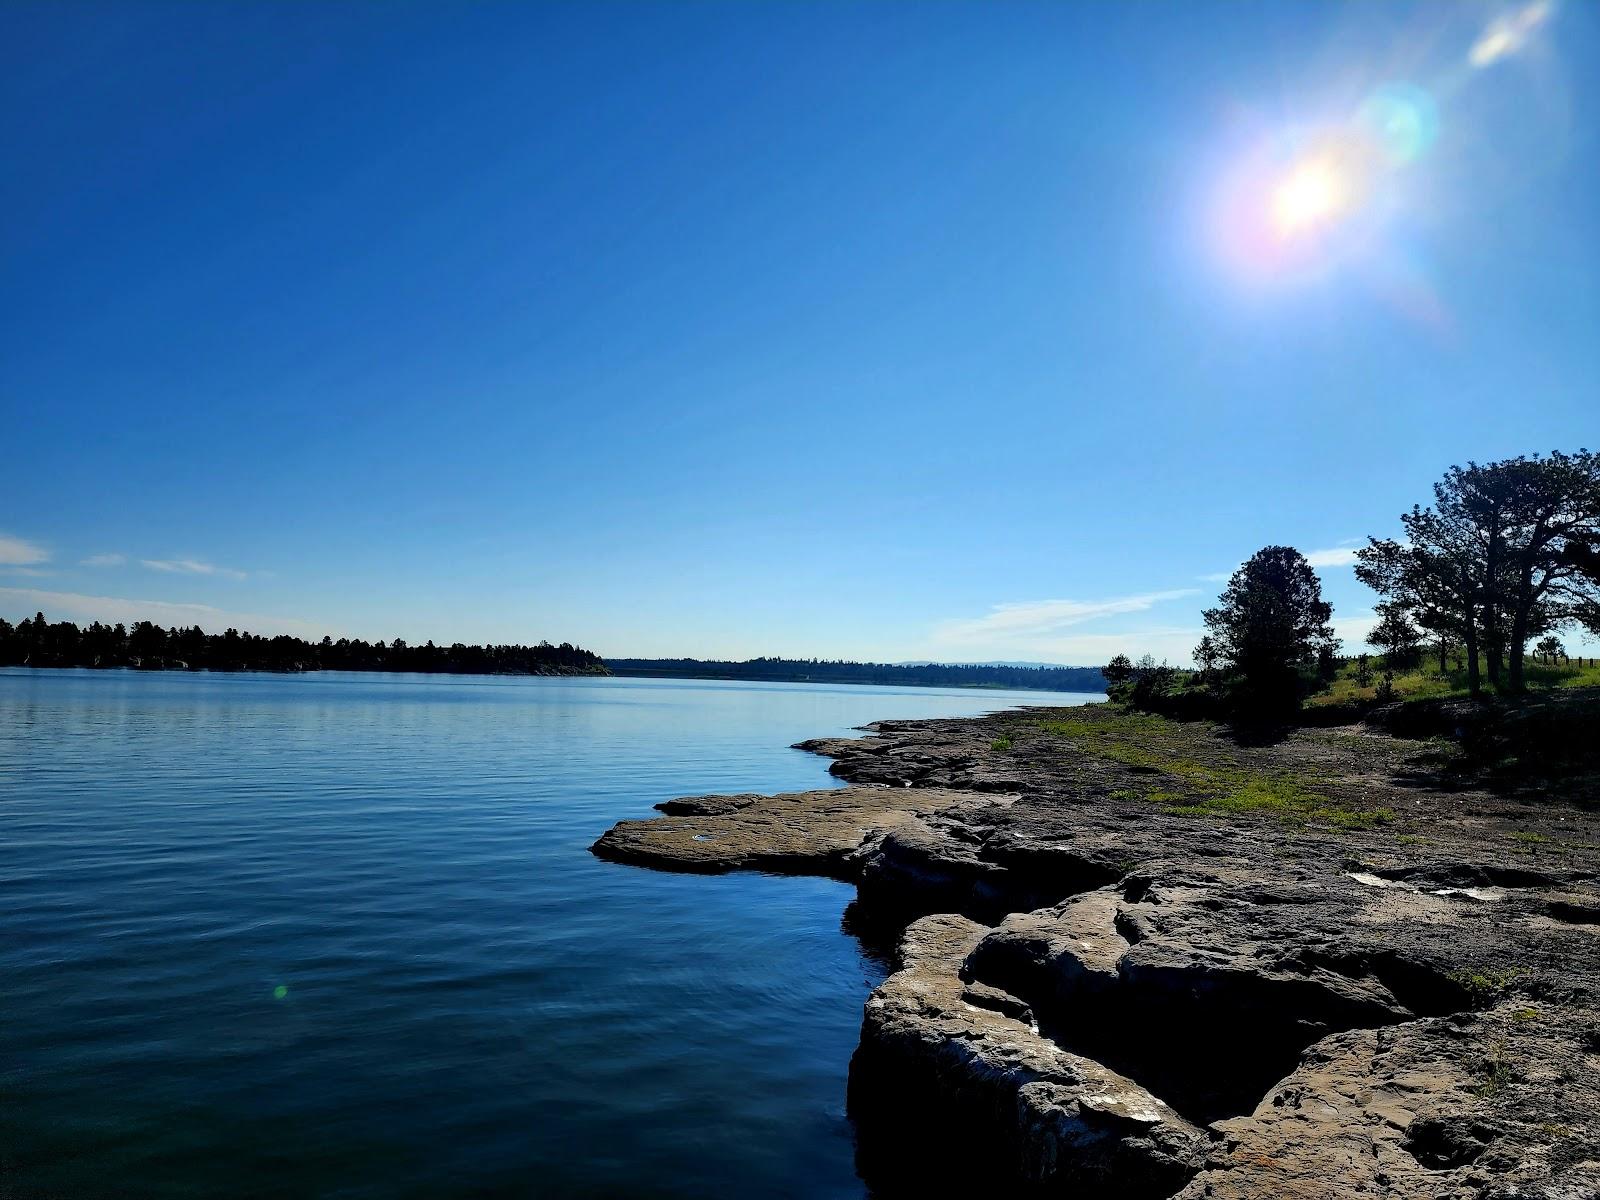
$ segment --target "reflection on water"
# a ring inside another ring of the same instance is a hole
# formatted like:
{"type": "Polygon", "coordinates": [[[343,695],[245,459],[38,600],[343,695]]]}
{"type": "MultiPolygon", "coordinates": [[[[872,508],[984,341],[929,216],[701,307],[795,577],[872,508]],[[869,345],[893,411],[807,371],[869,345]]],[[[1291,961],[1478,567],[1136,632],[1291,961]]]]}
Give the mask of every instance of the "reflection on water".
{"type": "Polygon", "coordinates": [[[1015,693],[706,682],[351,675],[263,676],[0,670],[0,877],[5,913],[0,949],[0,1193],[90,1195],[858,1196],[843,1089],[863,997],[883,972],[839,926],[851,889],[825,879],[669,876],[595,861],[586,846],[611,823],[676,794],[827,787],[826,763],[785,747],[877,718],[959,714],[1067,698],[1015,693]]]}

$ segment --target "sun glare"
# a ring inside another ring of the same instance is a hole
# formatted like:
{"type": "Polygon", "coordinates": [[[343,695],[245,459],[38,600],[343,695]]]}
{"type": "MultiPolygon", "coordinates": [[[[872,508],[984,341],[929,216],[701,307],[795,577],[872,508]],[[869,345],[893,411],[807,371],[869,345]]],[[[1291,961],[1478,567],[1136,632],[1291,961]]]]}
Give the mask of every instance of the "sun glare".
{"type": "Polygon", "coordinates": [[[1322,228],[1336,220],[1347,208],[1350,197],[1347,182],[1333,165],[1324,161],[1313,161],[1298,166],[1274,190],[1271,201],[1273,223],[1280,236],[1290,236],[1322,228]]]}

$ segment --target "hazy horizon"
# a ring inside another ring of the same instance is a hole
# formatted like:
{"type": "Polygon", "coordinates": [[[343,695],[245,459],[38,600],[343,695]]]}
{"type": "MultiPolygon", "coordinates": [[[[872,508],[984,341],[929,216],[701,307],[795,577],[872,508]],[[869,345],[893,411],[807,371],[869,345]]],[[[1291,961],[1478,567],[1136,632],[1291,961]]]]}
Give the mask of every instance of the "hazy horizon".
{"type": "Polygon", "coordinates": [[[1185,662],[1225,576],[1262,544],[1297,545],[1318,569],[1347,652],[1361,652],[1375,598],[1352,577],[1354,547],[1388,534],[1450,464],[1591,445],[1600,426],[1600,211],[1593,191],[1600,9],[1535,1],[1460,5],[502,5],[8,4],[0,17],[8,48],[0,147],[18,169],[0,183],[8,318],[0,327],[0,385],[13,452],[0,522],[0,614],[435,642],[570,641],[608,657],[816,657],[878,661],[1102,663],[1118,651],[1185,662]],[[1355,130],[1376,139],[1372,160],[1339,159],[1355,130]]]}

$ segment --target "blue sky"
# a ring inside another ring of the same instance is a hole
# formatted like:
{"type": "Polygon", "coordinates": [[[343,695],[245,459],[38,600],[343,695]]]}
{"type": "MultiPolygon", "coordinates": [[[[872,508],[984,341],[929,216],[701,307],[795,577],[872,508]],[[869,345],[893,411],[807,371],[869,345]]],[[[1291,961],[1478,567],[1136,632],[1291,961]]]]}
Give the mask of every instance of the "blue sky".
{"type": "Polygon", "coordinates": [[[1396,522],[1450,463],[1595,443],[1600,420],[1600,204],[1596,204],[1600,11],[1534,4],[393,4],[257,5],[12,3],[0,10],[0,401],[8,451],[0,489],[0,611],[419,640],[576,641],[604,653],[1099,661],[1119,649],[1185,660],[1219,576],[1267,542],[1312,551],[1352,646],[1374,601],[1351,577],[1350,546],[1396,522]]]}

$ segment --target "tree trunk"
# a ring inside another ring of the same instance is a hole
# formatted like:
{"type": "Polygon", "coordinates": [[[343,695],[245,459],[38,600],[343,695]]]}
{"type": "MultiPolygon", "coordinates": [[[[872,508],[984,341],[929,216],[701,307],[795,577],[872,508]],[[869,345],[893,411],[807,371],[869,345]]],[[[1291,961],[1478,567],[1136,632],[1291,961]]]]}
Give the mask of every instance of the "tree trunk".
{"type": "Polygon", "coordinates": [[[1529,619],[1529,608],[1519,604],[1514,617],[1511,644],[1509,648],[1509,668],[1507,682],[1509,690],[1514,693],[1522,692],[1524,684],[1524,661],[1529,619]]]}
{"type": "Polygon", "coordinates": [[[1477,699],[1481,697],[1481,687],[1480,668],[1478,658],[1478,641],[1474,624],[1469,621],[1464,632],[1465,647],[1468,675],[1469,691],[1472,698],[1477,699]]]}
{"type": "Polygon", "coordinates": [[[1492,509],[1493,520],[1487,531],[1482,596],[1484,607],[1483,639],[1487,653],[1489,679],[1498,691],[1500,685],[1503,659],[1501,568],[1499,551],[1502,532],[1502,518],[1499,507],[1492,509]]]}

